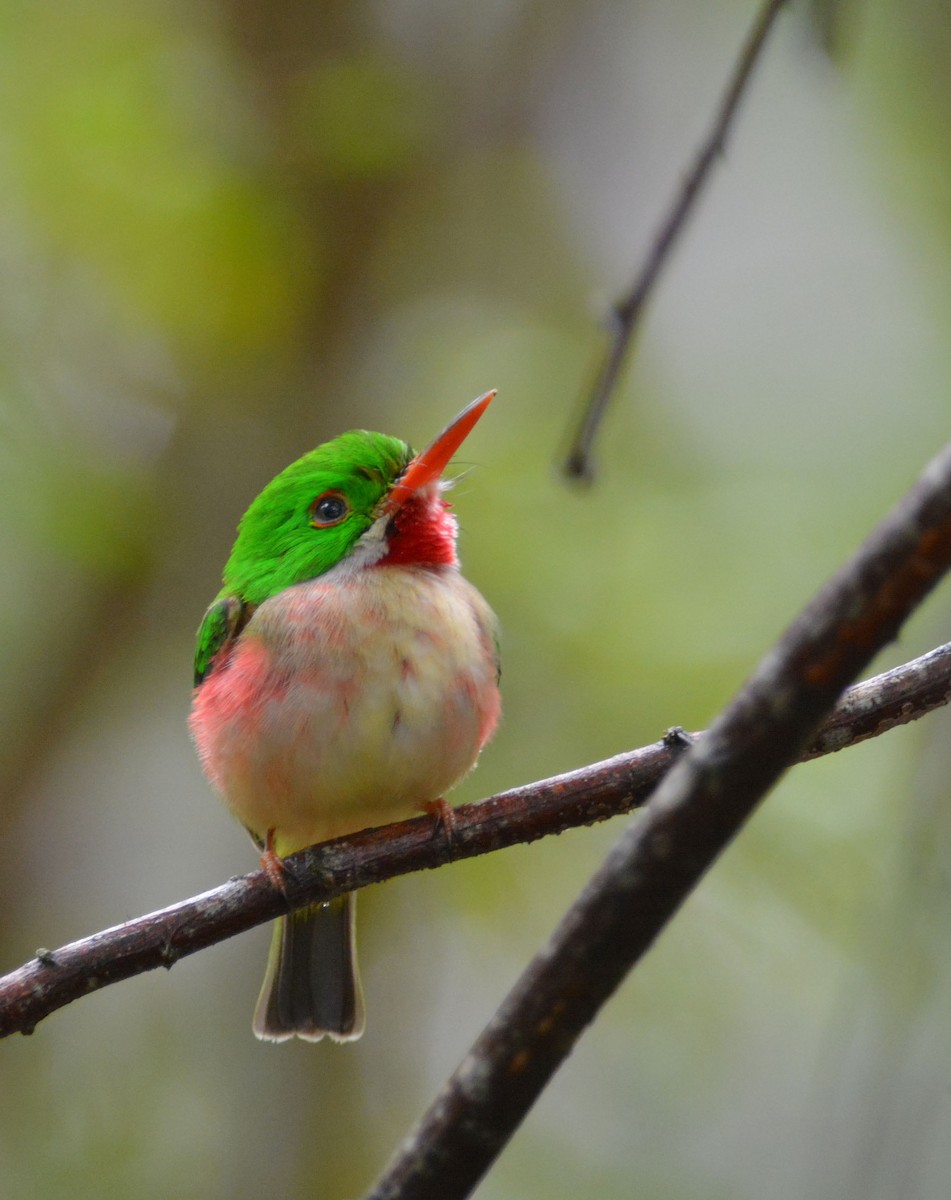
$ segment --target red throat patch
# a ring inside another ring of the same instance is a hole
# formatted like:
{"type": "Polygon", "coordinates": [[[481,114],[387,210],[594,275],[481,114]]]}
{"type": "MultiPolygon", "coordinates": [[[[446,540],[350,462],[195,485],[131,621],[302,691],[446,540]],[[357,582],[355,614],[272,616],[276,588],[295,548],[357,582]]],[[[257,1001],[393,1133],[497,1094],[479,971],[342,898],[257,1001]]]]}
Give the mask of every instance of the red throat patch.
{"type": "Polygon", "coordinates": [[[437,493],[428,496],[420,495],[413,496],[402,505],[393,516],[389,533],[387,552],[377,565],[458,565],[455,545],[457,526],[451,511],[451,505],[437,493]]]}

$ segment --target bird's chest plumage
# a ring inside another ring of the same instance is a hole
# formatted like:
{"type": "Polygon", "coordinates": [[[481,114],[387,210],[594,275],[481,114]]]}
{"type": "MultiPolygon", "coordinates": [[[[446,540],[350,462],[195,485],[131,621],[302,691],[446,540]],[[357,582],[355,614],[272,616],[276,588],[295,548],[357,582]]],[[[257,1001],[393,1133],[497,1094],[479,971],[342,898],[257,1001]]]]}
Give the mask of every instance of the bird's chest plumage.
{"type": "Polygon", "coordinates": [[[411,814],[441,796],[469,770],[496,725],[499,711],[492,614],[479,593],[453,569],[388,566],[360,571],[333,582],[323,578],[290,588],[260,605],[230,653],[196,692],[191,724],[206,770],[240,821],[260,837],[274,827],[280,854],[325,838],[411,814]]]}

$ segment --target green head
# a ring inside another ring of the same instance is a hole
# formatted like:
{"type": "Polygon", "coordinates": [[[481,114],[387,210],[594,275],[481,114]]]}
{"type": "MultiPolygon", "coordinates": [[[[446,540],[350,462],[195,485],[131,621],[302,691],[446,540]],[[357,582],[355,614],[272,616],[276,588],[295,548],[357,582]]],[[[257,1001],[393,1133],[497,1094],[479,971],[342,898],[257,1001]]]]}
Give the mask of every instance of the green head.
{"type": "Polygon", "coordinates": [[[288,588],[320,576],[349,557],[357,569],[385,563],[455,565],[455,523],[439,496],[440,481],[448,462],[496,394],[493,390],[471,402],[423,452],[417,455],[400,439],[365,431],[348,432],[312,451],[287,467],[256,497],[240,521],[237,537],[224,571],[224,586],[206,613],[198,633],[194,665],[196,686],[206,678],[217,657],[239,634],[256,607],[288,588]]]}
{"type": "Polygon", "coordinates": [[[222,596],[235,595],[254,607],[290,586],[320,576],[345,558],[381,514],[381,504],[413,458],[411,448],[398,438],[360,430],[348,432],[304,455],[277,475],[254,500],[242,518],[232,553],[225,567],[222,596]]]}

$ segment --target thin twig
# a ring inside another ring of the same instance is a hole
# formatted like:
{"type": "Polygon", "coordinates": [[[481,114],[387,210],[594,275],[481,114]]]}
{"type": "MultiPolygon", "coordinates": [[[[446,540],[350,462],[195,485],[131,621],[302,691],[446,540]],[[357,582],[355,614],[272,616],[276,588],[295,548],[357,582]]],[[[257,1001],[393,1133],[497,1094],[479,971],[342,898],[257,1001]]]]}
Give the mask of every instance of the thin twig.
{"type": "MultiPolygon", "coordinates": [[[[46,1016],[85,994],[151,969],[172,966],[175,961],[281,914],[288,904],[272,891],[264,872],[255,872],[191,899],[47,952],[0,979],[0,1036],[30,1032],[46,1016]]],[[[503,792],[486,800],[456,808],[452,841],[452,859],[468,858],[610,818],[641,806],[680,752],[678,739],[671,738],[566,774],[503,792]]],[[[287,859],[297,905],[325,898],[401,874],[444,865],[447,857],[444,845],[433,839],[431,819],[423,817],[331,841],[287,859]]],[[[951,647],[950,643],[846,691],[803,759],[833,753],[925,715],[951,700],[951,647]]]]}
{"type": "Polygon", "coordinates": [[[727,88],[720,101],[713,124],[678,192],[664,222],[650,246],[646,259],[629,292],[615,303],[611,313],[609,343],[565,461],[565,471],[570,477],[584,479],[592,478],[592,446],[596,433],[617,383],[645,305],[680,235],[683,231],[717,159],[722,153],[740,102],[773,24],[787,0],[766,0],[759,12],[740,54],[727,88]]]}
{"type": "Polygon", "coordinates": [[[806,750],[821,720],[851,678],[887,643],[951,564],[951,444],[847,564],[790,627],[705,735],[690,745],[658,787],[640,820],[630,825],[562,921],[544,950],[534,959],[370,1193],[369,1200],[464,1200],[474,1189],[597,1012],[648,948],[782,772],[806,750]]]}

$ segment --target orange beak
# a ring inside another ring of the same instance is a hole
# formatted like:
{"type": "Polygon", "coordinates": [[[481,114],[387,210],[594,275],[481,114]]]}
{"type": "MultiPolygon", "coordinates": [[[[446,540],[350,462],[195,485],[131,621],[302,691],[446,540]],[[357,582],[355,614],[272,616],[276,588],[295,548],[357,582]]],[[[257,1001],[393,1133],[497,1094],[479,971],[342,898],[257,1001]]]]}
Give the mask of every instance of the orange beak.
{"type": "Polygon", "coordinates": [[[416,492],[440,478],[451,459],[496,395],[496,390],[491,390],[470,403],[436,438],[427,448],[413,458],[386,498],[384,511],[391,513],[396,511],[416,492]]]}

